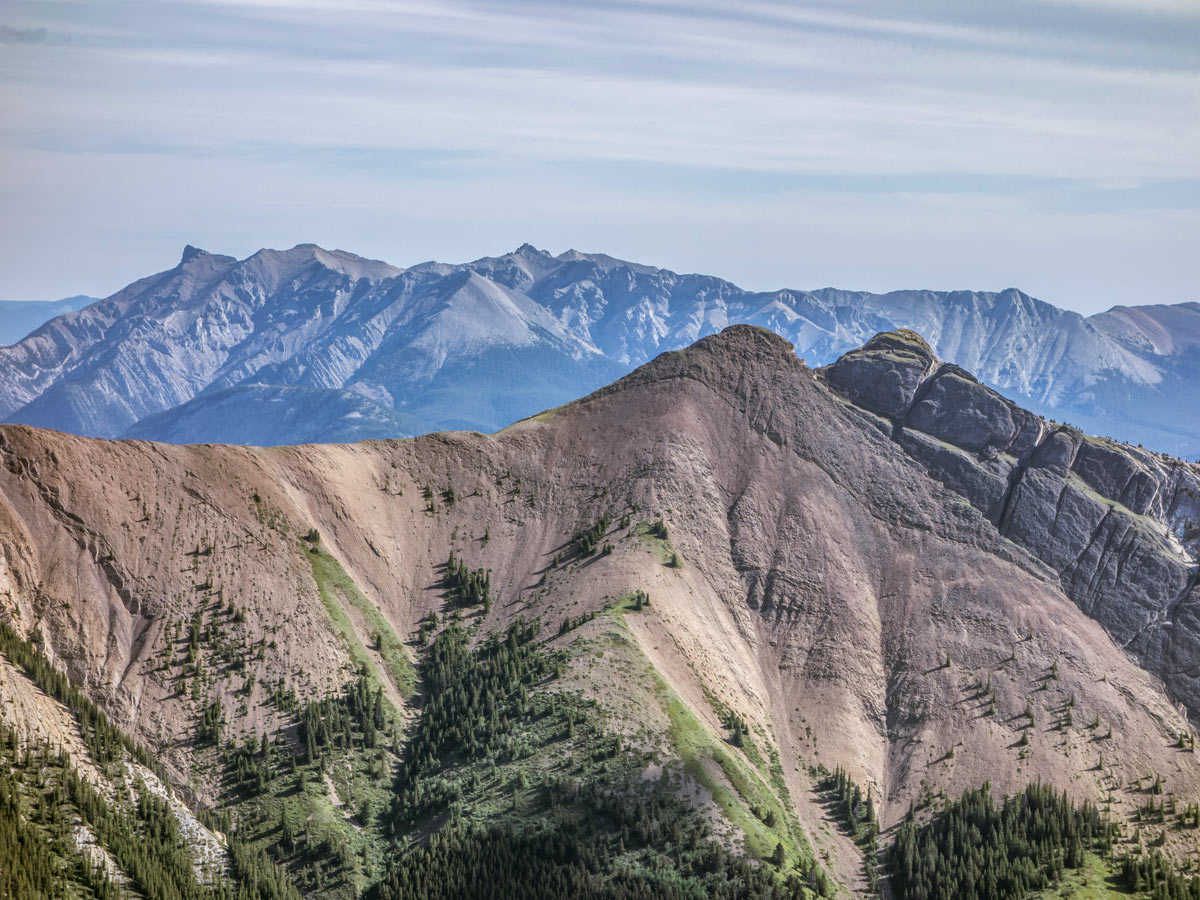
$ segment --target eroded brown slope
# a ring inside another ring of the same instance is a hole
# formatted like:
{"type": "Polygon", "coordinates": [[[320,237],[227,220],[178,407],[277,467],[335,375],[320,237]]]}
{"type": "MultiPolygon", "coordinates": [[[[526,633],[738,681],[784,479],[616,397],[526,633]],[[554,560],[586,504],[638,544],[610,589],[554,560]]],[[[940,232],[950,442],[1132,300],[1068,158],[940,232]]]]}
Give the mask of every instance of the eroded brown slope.
{"type": "MultiPolygon", "coordinates": [[[[1064,592],[1058,572],[1006,536],[978,509],[929,473],[879,422],[830,389],[795,357],[789,344],[757,328],[737,327],[656,361],[590,398],[515,425],[495,436],[449,433],[409,441],[271,449],[112,443],[17,427],[0,428],[1,603],[23,631],[30,632],[121,721],[162,751],[180,777],[205,785],[190,744],[203,699],[219,695],[244,732],[257,733],[285,721],[268,699],[276,679],[310,697],[346,679],[353,653],[319,596],[303,536],[310,528],[399,635],[410,640],[422,616],[442,608],[439,567],[452,547],[469,565],[490,568],[498,600],[486,618],[490,628],[520,615],[543,617],[548,627],[638,588],[651,593],[652,608],[625,621],[635,648],[705,726],[720,735],[720,708],[739,711],[777,750],[797,808],[807,823],[817,822],[804,769],[810,764],[844,765],[882,800],[885,824],[930,790],[955,794],[986,779],[1007,791],[1040,777],[1091,798],[1112,794],[1118,813],[1143,802],[1131,781],[1159,773],[1182,798],[1200,796],[1196,757],[1172,747],[1187,725],[1156,679],[1144,672],[1064,592]],[[241,668],[210,667],[200,700],[181,692],[164,650],[179,660],[195,609],[235,606],[218,638],[241,668]],[[610,512],[612,554],[577,560],[566,547],[573,530],[610,512]],[[641,534],[638,525],[661,515],[669,527],[670,548],[641,534]],[[683,566],[664,565],[673,549],[683,566]]],[[[669,732],[667,713],[637,693],[629,656],[604,656],[576,681],[636,727],[669,732]]],[[[360,650],[382,666],[373,625],[340,594],[360,650]]]]}

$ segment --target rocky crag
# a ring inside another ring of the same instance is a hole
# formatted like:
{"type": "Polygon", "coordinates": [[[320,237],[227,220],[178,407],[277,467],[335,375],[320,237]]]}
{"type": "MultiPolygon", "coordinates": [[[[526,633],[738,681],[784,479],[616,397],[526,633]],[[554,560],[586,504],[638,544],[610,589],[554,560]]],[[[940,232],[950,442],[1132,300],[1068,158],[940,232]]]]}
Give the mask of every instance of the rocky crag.
{"type": "Polygon", "coordinates": [[[1197,552],[1200,547],[1200,468],[1141,448],[1089,436],[1070,426],[1053,424],[1018,407],[957,366],[939,362],[923,339],[912,331],[883,333],[822,371],[823,378],[846,398],[877,419],[879,426],[936,478],[968,500],[1005,537],[1048,565],[1078,607],[1103,624],[1118,644],[1159,676],[1194,715],[1200,697],[1200,633],[1197,552]]]}

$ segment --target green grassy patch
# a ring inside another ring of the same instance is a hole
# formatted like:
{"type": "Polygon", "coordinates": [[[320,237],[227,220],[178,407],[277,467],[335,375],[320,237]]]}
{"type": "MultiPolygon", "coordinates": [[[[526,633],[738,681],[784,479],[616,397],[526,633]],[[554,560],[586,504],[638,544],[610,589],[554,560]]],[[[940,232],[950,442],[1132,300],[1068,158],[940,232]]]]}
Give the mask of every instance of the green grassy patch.
{"type": "Polygon", "coordinates": [[[669,539],[657,536],[654,532],[655,523],[650,521],[638,522],[630,531],[629,535],[638,541],[639,545],[654,554],[663,565],[669,565],[676,553],[669,539]]]}
{"type": "Polygon", "coordinates": [[[768,858],[778,843],[783,845],[788,863],[807,866],[814,858],[805,836],[792,826],[792,818],[780,801],[758,775],[738,758],[731,749],[715,738],[659,675],[655,673],[655,681],[664,710],[670,722],[669,738],[673,748],[679,755],[688,774],[708,790],[725,815],[744,834],[746,850],[761,859],[768,858]],[[768,812],[774,816],[774,824],[769,826],[764,820],[768,812]],[[712,769],[714,765],[725,778],[718,778],[712,769]]]}
{"type": "MultiPolygon", "coordinates": [[[[761,773],[765,776],[769,776],[769,769],[749,730],[743,726],[740,732],[740,744],[736,744],[748,761],[761,773]]],[[[729,728],[735,719],[741,720],[736,714],[706,686],[701,685],[705,695],[714,713],[729,728]]],[[[760,732],[760,737],[766,742],[766,736],[760,732]]],[[[777,756],[772,749],[772,754],[777,756]]]]}
{"type": "MultiPolygon", "coordinates": [[[[634,644],[625,629],[624,615],[634,609],[632,591],[605,607],[603,614],[611,626],[605,636],[609,644],[631,651],[645,666],[669,722],[668,740],[690,776],[709,791],[727,819],[743,833],[746,851],[761,859],[768,859],[778,843],[783,845],[788,866],[805,868],[814,862],[814,853],[788,803],[788,791],[774,751],[777,773],[773,773],[747,731],[744,736],[742,749],[749,764],[731,747],[712,734],[695,716],[634,644]],[[724,778],[716,776],[713,767],[719,769],[724,778]],[[766,817],[774,820],[772,825],[765,824],[766,817]],[[775,786],[775,794],[765,779],[775,786]]],[[[706,688],[705,693],[718,716],[724,717],[731,711],[706,688]]],[[[596,646],[594,640],[577,641],[575,651],[596,646]]]]}
{"type": "Polygon", "coordinates": [[[1131,895],[1120,887],[1111,866],[1104,860],[1094,854],[1088,854],[1084,865],[1078,870],[1067,870],[1061,882],[1054,887],[1034,895],[1039,900],[1052,900],[1052,898],[1067,898],[1067,900],[1127,900],[1131,895]]]}
{"type": "Polygon", "coordinates": [[[368,600],[338,562],[316,542],[311,542],[306,552],[319,593],[328,613],[344,639],[353,660],[367,668],[378,681],[383,677],[373,656],[361,642],[343,605],[347,602],[360,613],[367,628],[371,631],[376,644],[376,651],[387,669],[387,676],[402,697],[411,697],[416,688],[417,675],[406,649],[390,624],[375,605],[368,600]]]}

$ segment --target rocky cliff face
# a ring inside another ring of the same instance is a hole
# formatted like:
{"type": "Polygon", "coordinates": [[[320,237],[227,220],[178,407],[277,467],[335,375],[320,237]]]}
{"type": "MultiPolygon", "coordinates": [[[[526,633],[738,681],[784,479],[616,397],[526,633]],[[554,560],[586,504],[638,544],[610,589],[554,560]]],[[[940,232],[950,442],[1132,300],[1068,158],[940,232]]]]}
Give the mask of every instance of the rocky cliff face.
{"type": "Polygon", "coordinates": [[[343,252],[302,245],[287,251],[264,250],[242,261],[188,248],[175,268],[135,283],[102,302],[51,321],[11,348],[0,348],[0,418],[100,437],[132,436],[179,442],[293,443],[346,431],[344,439],[394,436],[450,428],[492,431],[528,414],[579,397],[667,350],[678,349],[738,321],[766,327],[787,338],[812,365],[828,363],[882,331],[903,327],[923,333],[937,353],[1027,406],[1097,431],[1190,456],[1200,454],[1200,430],[1175,412],[1193,397],[1200,382],[1200,304],[1119,308],[1086,319],[1011,289],[998,292],[897,291],[882,295],[838,290],[751,292],[713,276],[685,274],[573,250],[554,257],[527,244],[505,255],[457,265],[426,263],[405,270],[343,252]],[[310,390],[303,417],[265,415],[264,388],[310,390]],[[238,418],[256,420],[253,430],[230,426],[238,418]]]}
{"type": "Polygon", "coordinates": [[[1195,664],[1196,467],[1087,437],[1022,411],[935,355],[911,332],[886,333],[816,373],[781,338],[762,329],[737,325],[642,367],[618,383],[493,435],[441,434],[412,440],[267,449],[110,442],[8,425],[0,433],[0,606],[21,633],[35,636],[52,658],[205,799],[218,795],[213,757],[193,740],[207,702],[221,699],[234,737],[285,734],[295,724],[273,699],[289,689],[302,698],[322,697],[367,666],[403,711],[429,614],[447,615],[442,568],[449,552],[490,574],[496,602],[468,618],[485,633],[531,618],[572,658],[564,686],[598,702],[611,729],[707,776],[690,796],[732,798],[712,814],[722,818],[757,808],[738,772],[749,772],[838,863],[838,879],[860,885],[855,845],[822,830],[825,813],[813,796],[815,766],[843,766],[877,799],[885,825],[938,789],[952,796],[987,779],[1001,792],[1040,778],[1084,798],[1112,797],[1112,813],[1124,821],[1145,801],[1139,787],[1148,771],[1161,774],[1177,797],[1200,797],[1200,765],[1176,746],[1190,727],[1175,701],[1200,710],[1195,664]],[[204,626],[195,651],[205,674],[182,691],[179,667],[193,620],[204,626]],[[725,738],[731,714],[743,719],[762,756],[730,750],[725,738]],[[635,614],[612,614],[613,603],[644,590],[654,602],[635,614]],[[571,535],[601,522],[596,554],[577,552],[571,535]]]}
{"type": "Polygon", "coordinates": [[[1073,601],[1108,630],[1116,642],[1162,679],[1195,715],[1200,709],[1200,634],[1197,554],[1200,549],[1200,467],[1138,448],[1092,437],[1068,426],[1052,424],[1016,406],[955,366],[939,362],[920,335],[904,331],[881,334],[822,371],[822,378],[852,403],[877,417],[878,425],[933,476],[964,497],[996,527],[997,532],[1048,565],[1073,601]]]}

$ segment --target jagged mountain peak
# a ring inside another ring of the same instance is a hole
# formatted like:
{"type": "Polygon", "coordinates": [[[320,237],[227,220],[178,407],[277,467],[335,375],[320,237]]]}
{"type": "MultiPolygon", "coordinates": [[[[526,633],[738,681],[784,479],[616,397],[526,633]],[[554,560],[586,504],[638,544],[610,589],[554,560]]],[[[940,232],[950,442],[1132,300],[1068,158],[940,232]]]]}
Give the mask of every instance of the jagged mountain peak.
{"type": "Polygon", "coordinates": [[[595,264],[600,270],[609,270],[617,268],[626,268],[640,274],[652,275],[660,273],[672,276],[678,274],[666,269],[634,262],[601,253],[593,253],[583,252],[572,248],[558,255],[556,259],[565,262],[589,262],[595,264]]]}
{"type": "Polygon", "coordinates": [[[364,279],[377,282],[402,274],[404,270],[383,261],[365,258],[343,250],[327,250],[313,243],[301,243],[287,250],[264,248],[239,263],[240,267],[248,268],[259,267],[264,271],[285,279],[295,277],[304,267],[314,264],[355,280],[364,279]]]}
{"type": "Polygon", "coordinates": [[[0,352],[0,418],[108,436],[120,435],[138,420],[179,406],[206,390],[231,388],[245,379],[275,378],[278,386],[357,391],[393,410],[461,406],[461,413],[427,422],[429,430],[451,425],[493,430],[508,423],[498,408],[512,409],[511,421],[580,396],[666,350],[677,349],[738,322],[770,327],[795,344],[798,354],[816,366],[827,364],[881,332],[903,327],[919,330],[938,357],[962,366],[1024,406],[1097,432],[1146,443],[1190,458],[1200,452],[1200,426],[1176,413],[1200,387],[1200,306],[1121,307],[1089,318],[1056,308],[1012,287],[1000,292],[903,290],[881,295],[835,289],[752,292],[714,276],[688,275],[572,248],[555,256],[531,244],[462,264],[425,263],[406,269],[343,251],[301,244],[286,250],[264,249],[243,260],[190,249],[180,266],[134,283],[107,300],[0,352]],[[481,373],[515,346],[527,347],[520,376],[539,387],[516,405],[467,396],[489,381],[481,373]],[[455,348],[429,362],[430,328],[443,328],[445,307],[468,281],[477,297],[495,300],[474,305],[470,321],[446,327],[470,333],[467,341],[447,332],[432,344],[455,348]],[[577,364],[585,357],[604,362],[604,373],[577,364]]]}
{"type": "Polygon", "coordinates": [[[196,247],[188,243],[183,249],[180,260],[181,266],[198,257],[209,255],[208,251],[196,247]]]}
{"type": "Polygon", "coordinates": [[[528,243],[524,243],[514,250],[497,257],[483,257],[466,264],[465,268],[480,274],[512,289],[525,291],[561,266],[554,257],[528,243]]]}

